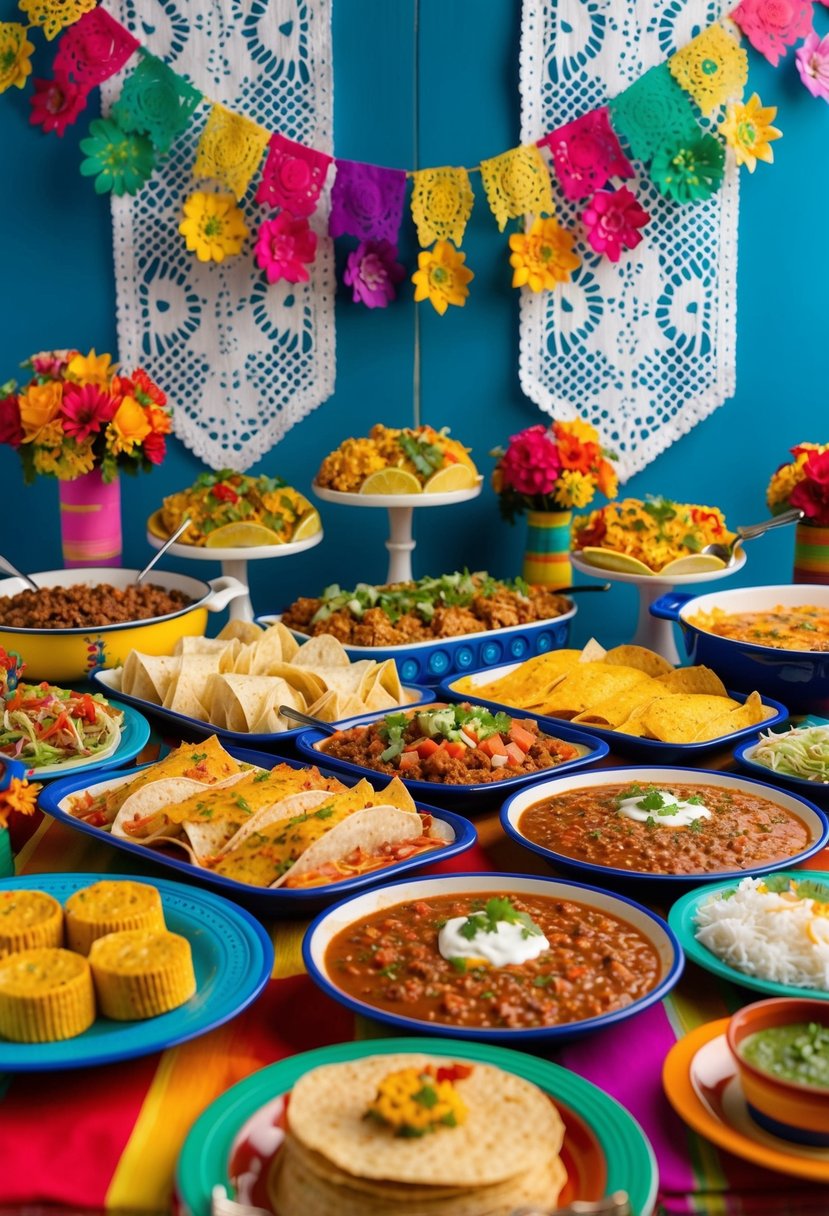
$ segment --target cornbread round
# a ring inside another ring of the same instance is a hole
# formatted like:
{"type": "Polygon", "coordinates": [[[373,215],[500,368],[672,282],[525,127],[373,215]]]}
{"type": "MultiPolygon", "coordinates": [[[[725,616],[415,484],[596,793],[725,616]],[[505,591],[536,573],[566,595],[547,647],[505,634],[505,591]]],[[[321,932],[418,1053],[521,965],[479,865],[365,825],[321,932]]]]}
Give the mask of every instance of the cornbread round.
{"type": "Polygon", "coordinates": [[[532,1083],[488,1064],[474,1063],[471,1075],[456,1084],[469,1113],[465,1122],[454,1128],[443,1128],[420,1138],[396,1137],[364,1116],[383,1078],[403,1068],[452,1065],[453,1060],[404,1053],[372,1057],[324,1066],[302,1076],[292,1090],[288,1119],[289,1132],[304,1149],[317,1154],[353,1179],[382,1179],[387,1193],[389,1183],[451,1187],[488,1186],[524,1175],[535,1175],[551,1157],[557,1157],[563,1140],[563,1122],[549,1098],[532,1083]]]}
{"type": "Polygon", "coordinates": [[[72,894],[65,903],[66,933],[69,948],[87,956],[93,943],[97,939],[112,933],[130,930],[165,930],[165,925],[161,898],[156,888],[146,883],[128,880],[102,880],[72,894]]]}
{"type": "Polygon", "coordinates": [[[119,1021],[149,1018],[176,1008],[191,998],[197,989],[190,944],[185,937],[165,931],[130,930],[102,936],[92,943],[89,958],[100,1012],[105,1016],[119,1021]]]}
{"type": "Polygon", "coordinates": [[[24,950],[40,947],[59,947],[63,945],[64,915],[60,903],[51,896],[38,890],[13,889],[0,892],[0,958],[24,950]]]}
{"type": "Polygon", "coordinates": [[[16,1042],[36,1043],[72,1038],[86,1031],[95,1020],[95,1002],[92,978],[88,961],[79,954],[61,948],[35,948],[16,953],[0,961],[0,1035],[16,1042]]]}

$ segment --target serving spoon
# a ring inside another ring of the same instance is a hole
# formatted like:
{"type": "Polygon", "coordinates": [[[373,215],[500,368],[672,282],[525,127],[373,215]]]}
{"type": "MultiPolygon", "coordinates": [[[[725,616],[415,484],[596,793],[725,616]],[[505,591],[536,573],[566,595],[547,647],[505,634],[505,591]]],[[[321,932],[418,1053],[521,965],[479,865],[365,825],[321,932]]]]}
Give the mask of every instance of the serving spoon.
{"type": "Polygon", "coordinates": [[[170,536],[139,573],[135,580],[135,585],[139,585],[148,573],[165,554],[171,546],[184,532],[192,524],[189,517],[183,521],[175,532],[170,536]]]}
{"type": "Polygon", "coordinates": [[[37,583],[29,575],[22,572],[15,567],[9,560],[0,555],[0,566],[14,576],[18,577],[28,584],[29,588],[35,591],[39,591],[40,589],[37,583]]]}
{"type": "Polygon", "coordinates": [[[798,522],[804,518],[804,510],[794,508],[770,518],[758,524],[736,528],[734,539],[728,546],[714,543],[705,546],[701,552],[705,555],[711,555],[719,557],[728,565],[733,564],[736,546],[742,542],[754,539],[775,528],[798,522]]]}
{"type": "Polygon", "coordinates": [[[282,717],[313,727],[328,735],[333,735],[339,733],[337,728],[333,726],[329,723],[310,715],[301,712],[291,707],[281,705],[278,709],[278,714],[282,717]]]}

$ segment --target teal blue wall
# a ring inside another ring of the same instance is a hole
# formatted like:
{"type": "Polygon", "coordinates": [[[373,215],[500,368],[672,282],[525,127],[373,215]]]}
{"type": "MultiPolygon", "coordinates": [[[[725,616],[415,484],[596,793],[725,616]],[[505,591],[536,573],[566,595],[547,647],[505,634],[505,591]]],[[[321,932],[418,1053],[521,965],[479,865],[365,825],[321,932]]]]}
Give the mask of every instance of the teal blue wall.
{"type": "MultiPolygon", "coordinates": [[[[630,494],[660,493],[723,507],[733,524],[763,518],[765,481],[793,443],[829,440],[827,373],[829,105],[809,98],[790,60],[776,72],[752,53],[750,84],[768,104],[779,104],[784,138],[775,145],[775,164],[742,179],[739,261],[738,392],[734,398],[626,485],[630,494]]],[[[340,292],[337,314],[338,384],[334,396],[298,426],[253,470],[280,473],[306,491],[322,456],[346,435],[365,433],[374,421],[409,425],[419,408],[423,421],[451,426],[489,472],[488,449],[541,416],[517,386],[517,293],[510,288],[505,244],[480,194],[463,247],[476,276],[467,306],[440,318],[425,304],[417,316],[407,284],[397,305],[370,313],[340,292]]],[[[338,155],[396,166],[473,164],[518,142],[519,0],[334,0],[335,136],[338,155]]],[[[116,350],[109,208],[77,174],[83,120],[60,141],[28,126],[28,95],[14,90],[0,97],[0,143],[4,169],[0,187],[0,381],[13,374],[20,360],[33,350],[69,346],[116,350]]],[[[291,561],[260,564],[252,583],[257,610],[273,610],[298,593],[314,594],[326,581],[382,580],[386,562],[384,513],[325,507],[323,545],[291,561]]],[[[423,512],[416,522],[416,570],[436,573],[466,564],[505,575],[518,573],[524,534],[499,521],[495,499],[488,488],[477,502],[445,512],[423,512]]],[[[56,484],[48,479],[24,488],[14,452],[0,448],[1,550],[24,569],[60,566],[56,484]]],[[[126,561],[139,565],[146,556],[143,521],[165,494],[191,483],[201,466],[177,443],[166,463],[149,477],[123,480],[126,561]]],[[[616,638],[634,628],[634,593],[621,587],[581,608],[581,629],[616,638]]],[[[792,534],[774,533],[752,547],[743,583],[789,580],[792,534]]],[[[36,75],[47,75],[51,55],[39,39],[36,75]]],[[[406,262],[415,260],[411,225],[401,247],[406,262]]],[[[0,21],[17,17],[12,0],[0,0],[0,21]]],[[[817,27],[829,30],[829,12],[817,5],[817,27]]]]}

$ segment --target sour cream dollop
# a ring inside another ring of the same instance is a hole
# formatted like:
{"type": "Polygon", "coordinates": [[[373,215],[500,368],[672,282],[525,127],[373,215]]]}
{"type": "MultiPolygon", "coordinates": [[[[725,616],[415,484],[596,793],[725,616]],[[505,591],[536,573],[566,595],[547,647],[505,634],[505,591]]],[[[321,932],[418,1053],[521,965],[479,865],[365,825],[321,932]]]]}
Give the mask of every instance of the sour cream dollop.
{"type": "Polygon", "coordinates": [[[448,920],[439,932],[438,944],[440,953],[445,960],[460,958],[468,960],[483,960],[494,967],[501,967],[511,964],[520,964],[534,959],[549,948],[549,941],[543,933],[528,933],[523,924],[498,921],[494,931],[478,930],[472,939],[460,934],[460,929],[467,923],[468,917],[456,917],[448,920]]]}
{"type": "Polygon", "coordinates": [[[636,822],[645,822],[651,817],[658,826],[676,827],[687,827],[698,819],[710,818],[712,813],[703,803],[689,802],[676,797],[667,790],[650,790],[645,793],[638,794],[622,799],[618,806],[618,813],[636,822]],[[640,805],[643,801],[652,799],[654,792],[662,798],[662,808],[646,809],[640,805]],[[670,814],[663,813],[668,807],[672,808],[670,814]]]}

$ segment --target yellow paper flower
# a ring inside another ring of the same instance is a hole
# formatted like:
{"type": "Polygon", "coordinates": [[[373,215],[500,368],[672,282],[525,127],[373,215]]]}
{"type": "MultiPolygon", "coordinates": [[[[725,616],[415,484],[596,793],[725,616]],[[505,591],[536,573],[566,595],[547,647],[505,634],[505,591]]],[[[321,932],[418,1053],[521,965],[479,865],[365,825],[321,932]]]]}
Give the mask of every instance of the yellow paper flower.
{"type": "Polygon", "coordinates": [[[94,384],[102,386],[108,386],[115,370],[112,364],[110,355],[105,353],[98,356],[94,348],[86,356],[79,354],[75,355],[69,363],[67,369],[67,373],[70,378],[82,384],[94,384]]]}
{"type": "Polygon", "coordinates": [[[131,397],[127,396],[122,401],[111,422],[107,438],[107,446],[113,454],[132,451],[135,445],[141,443],[150,434],[152,427],[147,412],[141,404],[131,397]]]}
{"type": "Polygon", "coordinates": [[[466,256],[447,241],[438,241],[432,250],[422,250],[418,257],[418,269],[411,278],[416,288],[414,299],[418,302],[429,300],[440,316],[444,315],[449,305],[464,306],[469,293],[467,285],[475,276],[464,264],[466,256]]]}
{"type": "Polygon", "coordinates": [[[720,129],[728,144],[734,151],[737,164],[746,166],[753,173],[758,159],[768,163],[773,163],[773,151],[769,144],[782,137],[782,132],[771,125],[777,113],[777,107],[763,107],[758,94],[754,93],[746,103],[730,103],[720,129]]]}
{"type": "Polygon", "coordinates": [[[221,263],[226,256],[238,255],[249,232],[243,216],[232,195],[196,191],[188,197],[183,207],[184,218],[178,229],[185,238],[187,249],[195,253],[201,262],[213,261],[221,263]]]}
{"type": "Polygon", "coordinates": [[[24,443],[35,442],[41,444],[60,443],[63,437],[63,427],[58,424],[56,438],[53,433],[44,433],[47,427],[58,419],[62,398],[62,385],[56,381],[48,381],[41,384],[32,384],[19,398],[19,404],[24,443]]]}
{"type": "Polygon", "coordinates": [[[31,57],[34,51],[34,45],[27,40],[26,29],[22,24],[13,22],[0,22],[0,94],[11,87],[23,88],[32,70],[31,57]]]}
{"type": "Polygon", "coordinates": [[[510,235],[509,246],[511,250],[510,263],[514,270],[512,282],[513,287],[528,286],[534,292],[552,289],[569,279],[572,271],[580,265],[580,259],[573,251],[575,236],[559,226],[555,218],[536,218],[528,232],[510,235]]]}
{"type": "Polygon", "coordinates": [[[9,813],[14,812],[25,815],[31,815],[36,808],[37,797],[43,786],[37,783],[30,784],[26,779],[12,777],[8,788],[0,792],[0,827],[6,827],[9,813]]]}
{"type": "Polygon", "coordinates": [[[590,476],[574,470],[562,470],[554,492],[555,501],[564,508],[580,508],[585,506],[592,500],[594,493],[594,486],[590,476]]]}

